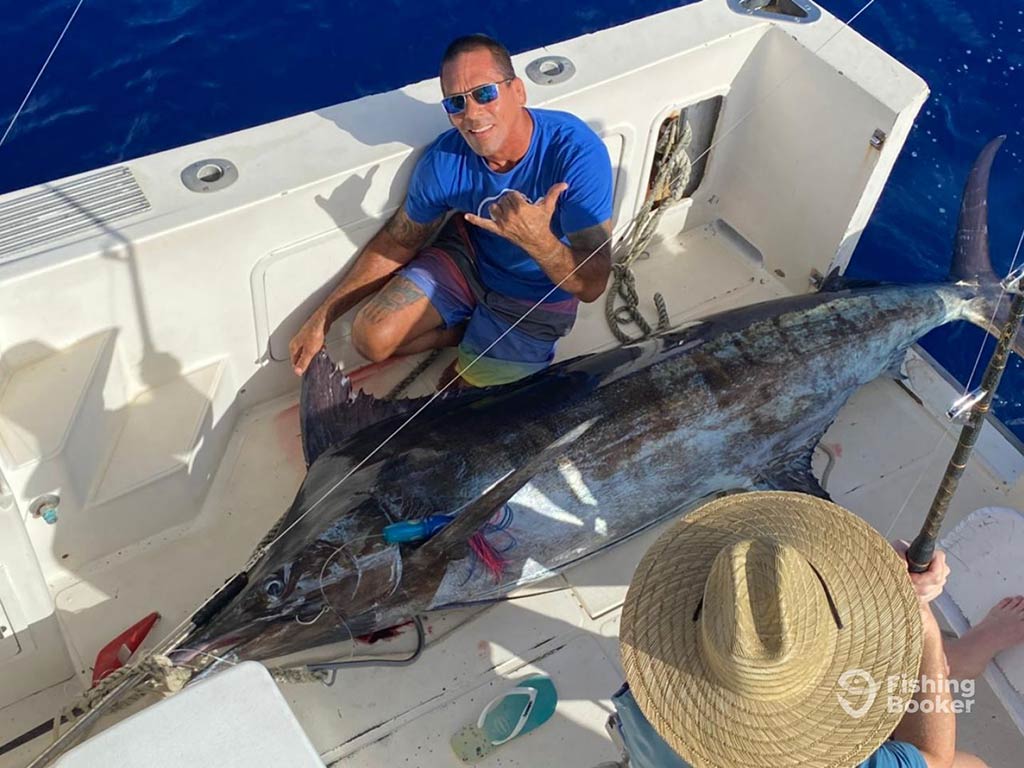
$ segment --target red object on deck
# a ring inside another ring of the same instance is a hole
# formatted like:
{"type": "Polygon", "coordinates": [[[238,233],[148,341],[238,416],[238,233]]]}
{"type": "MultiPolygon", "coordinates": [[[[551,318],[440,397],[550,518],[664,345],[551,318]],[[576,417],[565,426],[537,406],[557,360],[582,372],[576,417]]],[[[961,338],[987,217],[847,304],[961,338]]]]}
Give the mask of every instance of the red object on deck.
{"type": "Polygon", "coordinates": [[[383,361],[375,363],[369,363],[353,370],[348,375],[350,381],[353,386],[357,383],[372,376],[380,371],[390,367],[403,357],[392,357],[383,361]]]}
{"type": "Polygon", "coordinates": [[[159,613],[153,612],[120,634],[101,649],[97,655],[94,665],[92,679],[93,687],[110,673],[122,667],[134,652],[138,649],[160,617],[159,613]]]}

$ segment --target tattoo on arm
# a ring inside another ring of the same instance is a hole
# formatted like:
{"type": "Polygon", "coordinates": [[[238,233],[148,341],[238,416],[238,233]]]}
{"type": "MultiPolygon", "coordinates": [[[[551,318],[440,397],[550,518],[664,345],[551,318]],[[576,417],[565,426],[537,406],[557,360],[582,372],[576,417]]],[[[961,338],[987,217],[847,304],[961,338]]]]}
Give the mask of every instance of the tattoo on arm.
{"type": "Polygon", "coordinates": [[[419,250],[440,227],[444,220],[443,216],[431,222],[421,224],[413,221],[406,213],[402,205],[385,225],[385,231],[400,245],[411,250],[419,250]]]}
{"type": "Polygon", "coordinates": [[[608,259],[610,264],[612,247],[610,223],[605,222],[567,235],[572,250],[578,254],[582,254],[582,258],[587,258],[593,254],[596,259],[608,259]]]}
{"type": "Polygon", "coordinates": [[[382,321],[392,314],[425,297],[423,291],[414,283],[403,275],[398,275],[388,282],[383,289],[374,296],[365,307],[364,318],[372,324],[376,324],[382,321]]]}

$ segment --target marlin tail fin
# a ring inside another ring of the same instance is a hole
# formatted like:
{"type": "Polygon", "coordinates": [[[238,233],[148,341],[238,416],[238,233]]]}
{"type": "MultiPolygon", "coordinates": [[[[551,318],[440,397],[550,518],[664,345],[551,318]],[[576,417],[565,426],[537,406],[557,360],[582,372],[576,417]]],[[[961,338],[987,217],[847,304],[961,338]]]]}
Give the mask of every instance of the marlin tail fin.
{"type": "MultiPolygon", "coordinates": [[[[1010,297],[1005,294],[999,277],[993,268],[990,257],[988,226],[988,196],[990,173],[994,158],[1006,137],[1001,135],[989,141],[979,153],[969,175],[963,192],[949,281],[977,285],[978,295],[968,307],[966,319],[997,337],[1009,317],[1010,297]]],[[[1024,356],[1024,339],[1019,332],[1011,347],[1017,354],[1024,356]]]]}

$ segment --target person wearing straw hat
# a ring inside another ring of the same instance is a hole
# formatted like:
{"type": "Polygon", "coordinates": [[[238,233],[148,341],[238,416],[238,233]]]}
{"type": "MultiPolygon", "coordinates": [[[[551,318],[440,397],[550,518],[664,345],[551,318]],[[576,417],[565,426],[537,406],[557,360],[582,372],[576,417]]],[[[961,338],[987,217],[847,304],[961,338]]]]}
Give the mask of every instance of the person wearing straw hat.
{"type": "Polygon", "coordinates": [[[949,569],[940,553],[927,573],[909,576],[905,559],[865,522],[832,502],[802,494],[776,491],[735,494],[709,502],[669,528],[649,550],[636,570],[624,606],[619,639],[628,686],[615,699],[633,768],[705,768],[815,766],[926,768],[984,766],[978,758],[955,751],[955,711],[966,702],[953,700],[941,633],[928,603],[940,593],[949,569]]]}

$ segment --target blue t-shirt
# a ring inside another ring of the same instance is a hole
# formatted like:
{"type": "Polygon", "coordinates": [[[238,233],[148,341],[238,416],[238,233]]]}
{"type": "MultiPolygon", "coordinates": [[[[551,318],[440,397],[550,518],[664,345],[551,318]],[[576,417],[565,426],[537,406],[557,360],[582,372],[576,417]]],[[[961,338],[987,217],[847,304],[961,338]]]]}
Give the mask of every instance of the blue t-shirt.
{"type": "MultiPolygon", "coordinates": [[[[405,211],[414,222],[429,223],[452,209],[489,218],[488,208],[506,191],[516,190],[533,202],[544,196],[553,184],[564,181],[569,186],[560,196],[552,221],[552,232],[566,243],[566,236],[610,219],[612,210],[612,174],[608,152],[599,137],[580,119],[570,114],[551,110],[529,109],[534,129],[528,151],[512,170],[502,174],[491,170],[483,158],[475,154],[456,129],[447,130],[427,148],[414,170],[405,202],[405,211]]],[[[488,288],[510,297],[529,300],[541,299],[554,285],[536,262],[522,249],[501,237],[468,224],[475,251],[481,279],[488,288]]],[[[557,290],[548,301],[560,301],[570,298],[568,292],[557,290]]]]}
{"type": "Polygon", "coordinates": [[[906,742],[894,741],[887,741],[865,761],[857,768],[927,768],[927,764],[921,752],[914,746],[906,742]]]}

